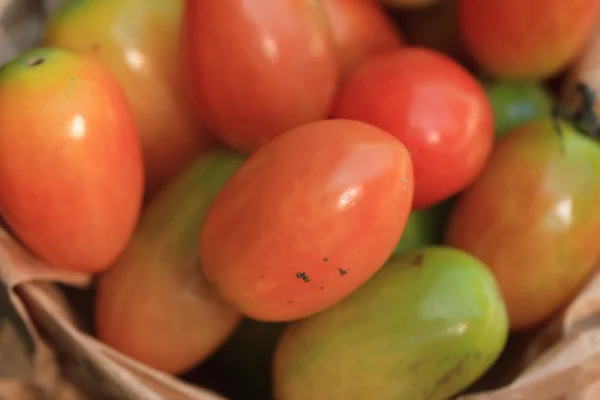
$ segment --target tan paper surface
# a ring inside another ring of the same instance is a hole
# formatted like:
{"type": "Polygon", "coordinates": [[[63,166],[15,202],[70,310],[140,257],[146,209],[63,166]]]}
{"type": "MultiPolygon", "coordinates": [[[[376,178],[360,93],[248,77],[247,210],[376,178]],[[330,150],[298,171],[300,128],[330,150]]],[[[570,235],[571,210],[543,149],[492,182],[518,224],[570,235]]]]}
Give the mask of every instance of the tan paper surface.
{"type": "MultiPolygon", "coordinates": [[[[45,265],[26,251],[4,230],[0,230],[0,399],[50,399],[67,400],[100,398],[170,400],[225,400],[216,394],[190,385],[140,364],[107,347],[85,333],[54,282],[83,288],[91,283],[90,277],[83,274],[61,271],[45,265]]],[[[525,346],[518,349],[518,357],[502,361],[505,376],[510,371],[526,367],[512,383],[505,387],[494,391],[463,396],[461,400],[600,400],[600,275],[598,275],[565,310],[561,317],[553,321],[525,346]]],[[[13,57],[21,51],[35,44],[44,18],[61,0],[0,0],[0,64],[13,57]]],[[[600,91],[600,26],[587,51],[573,70],[569,82],[583,79],[600,91]]]]}

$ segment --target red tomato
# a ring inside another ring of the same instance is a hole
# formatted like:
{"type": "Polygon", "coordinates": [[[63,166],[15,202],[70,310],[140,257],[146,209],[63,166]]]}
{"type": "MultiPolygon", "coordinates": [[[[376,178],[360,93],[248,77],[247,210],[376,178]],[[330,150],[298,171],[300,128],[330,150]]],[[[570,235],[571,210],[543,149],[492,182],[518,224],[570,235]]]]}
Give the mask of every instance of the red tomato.
{"type": "Polygon", "coordinates": [[[93,57],[66,50],[41,47],[25,53],[0,69],[0,209],[9,226],[34,252],[54,265],[75,270],[98,271],[107,267],[120,253],[132,235],[140,211],[143,192],[143,167],[140,141],[136,131],[134,117],[124,93],[107,68],[93,57]]]}
{"type": "Polygon", "coordinates": [[[414,168],[415,180],[414,209],[425,209],[453,196],[474,181],[482,169],[491,151],[494,137],[492,110],[483,90],[474,78],[461,66],[449,58],[432,50],[405,47],[397,51],[371,59],[352,77],[340,91],[334,109],[334,117],[364,121],[392,133],[408,148],[411,153],[414,168]]]}
{"type": "Polygon", "coordinates": [[[335,43],[338,49],[341,66],[341,73],[343,81],[368,59],[377,54],[393,50],[399,47],[404,40],[377,0],[321,0],[331,23],[335,43]]]}
{"type": "Polygon", "coordinates": [[[206,1],[188,0],[184,11],[183,32],[185,63],[197,108],[204,120],[222,141],[242,152],[252,152],[271,139],[289,129],[328,117],[338,81],[338,64],[326,14],[317,0],[248,0],[206,1]]]}
{"type": "Polygon", "coordinates": [[[540,79],[549,77],[558,72],[577,56],[589,35],[598,14],[600,0],[459,0],[459,18],[464,41],[473,58],[487,71],[501,78],[540,79]]]}
{"type": "Polygon", "coordinates": [[[220,293],[246,315],[258,320],[279,321],[298,319],[318,312],[341,300],[373,275],[389,257],[400,238],[410,211],[413,192],[412,167],[409,154],[405,147],[388,133],[358,121],[328,120],[309,124],[288,131],[254,153],[237,171],[219,192],[208,213],[200,236],[200,254],[206,275],[220,293]]]}

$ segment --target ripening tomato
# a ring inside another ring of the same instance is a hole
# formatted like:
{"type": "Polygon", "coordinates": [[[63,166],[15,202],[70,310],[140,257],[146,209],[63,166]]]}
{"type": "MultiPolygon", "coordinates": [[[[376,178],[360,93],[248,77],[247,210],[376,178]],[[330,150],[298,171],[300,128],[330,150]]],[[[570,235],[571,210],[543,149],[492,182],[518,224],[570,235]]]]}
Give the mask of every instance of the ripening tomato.
{"type": "Polygon", "coordinates": [[[252,152],[276,136],[289,129],[327,117],[337,88],[339,68],[328,19],[319,1],[311,0],[244,0],[208,1],[186,0],[182,30],[185,65],[197,109],[205,122],[223,142],[242,152],[252,152]]]}
{"type": "Polygon", "coordinates": [[[90,52],[99,57],[110,69],[123,88],[133,109],[142,145],[145,166],[147,198],[151,196],[176,176],[200,154],[212,147],[214,141],[200,123],[193,110],[181,71],[181,61],[179,53],[180,22],[184,0],[103,0],[99,2],[93,0],[69,1],[49,20],[42,42],[49,46],[63,47],[90,52]]]}
{"type": "Polygon", "coordinates": [[[500,78],[521,79],[542,79],[550,77],[564,68],[578,55],[591,32],[599,10],[600,0],[459,0],[459,16],[461,29],[465,44],[474,59],[488,72],[500,78]]]}
{"type": "Polygon", "coordinates": [[[115,263],[98,280],[96,299],[96,331],[99,339],[121,352],[154,368],[171,373],[181,373],[203,360],[225,341],[240,321],[240,314],[222,301],[208,286],[198,259],[197,242],[200,228],[207,210],[220,188],[243,161],[243,157],[215,150],[203,155],[175,180],[150,201],[141,218],[133,238],[115,263]]]}
{"type": "Polygon", "coordinates": [[[453,196],[473,182],[481,171],[490,153],[494,138],[492,110],[484,91],[474,77],[455,61],[435,51],[416,47],[404,47],[394,52],[373,58],[363,65],[340,90],[333,113],[336,118],[356,119],[373,125],[392,133],[411,151],[415,177],[414,209],[425,209],[453,196]]]}
{"type": "Polygon", "coordinates": [[[50,48],[38,48],[26,52],[0,69],[0,209],[3,217],[14,232],[31,250],[57,267],[95,272],[104,269],[115,259],[131,237],[139,215],[143,193],[143,167],[140,143],[132,111],[120,86],[106,67],[93,57],[67,50],[50,48]]]}
{"type": "Polygon", "coordinates": [[[450,217],[446,239],[447,243],[478,257],[491,269],[497,279],[507,305],[511,328],[517,330],[528,328],[543,321],[560,308],[585,281],[600,257],[598,242],[600,231],[600,214],[597,209],[600,196],[600,146],[595,140],[578,133],[570,124],[562,123],[563,140],[558,136],[552,118],[545,118],[522,126],[499,139],[485,170],[477,182],[460,196],[450,217]]]}
{"type": "Polygon", "coordinates": [[[385,262],[400,239],[411,208],[413,189],[412,167],[409,153],[401,143],[388,133],[360,121],[325,120],[293,129],[276,138],[249,157],[220,191],[207,215],[200,236],[200,256],[208,279],[223,296],[249,317],[267,321],[284,321],[305,317],[327,308],[346,296],[372,276],[385,262]]]}
{"type": "Polygon", "coordinates": [[[377,0],[321,0],[329,18],[331,24],[334,40],[339,53],[341,73],[341,79],[344,80],[348,77],[363,63],[374,55],[396,49],[402,44],[403,39],[400,33],[377,0]]]}

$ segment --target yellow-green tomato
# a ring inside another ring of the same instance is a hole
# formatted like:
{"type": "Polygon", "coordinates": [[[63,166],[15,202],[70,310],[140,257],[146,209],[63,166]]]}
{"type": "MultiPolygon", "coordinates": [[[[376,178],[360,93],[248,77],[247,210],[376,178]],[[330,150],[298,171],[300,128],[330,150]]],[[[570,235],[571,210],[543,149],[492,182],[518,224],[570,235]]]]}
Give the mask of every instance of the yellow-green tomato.
{"type": "Polygon", "coordinates": [[[466,253],[449,247],[427,247],[419,250],[394,256],[375,276],[343,301],[321,313],[291,324],[284,332],[278,344],[274,360],[274,395],[279,400],[312,400],[333,399],[356,400],[372,399],[383,400],[445,400],[471,384],[493,364],[501,352],[507,339],[508,325],[507,314],[494,277],[480,261],[466,253]]]}
{"type": "Polygon", "coordinates": [[[394,250],[394,254],[414,250],[426,246],[442,244],[447,220],[452,209],[453,199],[439,204],[433,207],[423,210],[413,210],[410,214],[400,241],[394,250]]]}
{"type": "Polygon", "coordinates": [[[213,140],[202,126],[193,110],[188,96],[186,82],[181,70],[182,66],[179,49],[180,28],[183,0],[72,0],[66,2],[48,22],[42,40],[46,45],[69,48],[94,54],[106,64],[123,88],[133,109],[142,145],[146,176],[147,197],[152,196],[189,166],[197,156],[213,147],[213,140]]]}

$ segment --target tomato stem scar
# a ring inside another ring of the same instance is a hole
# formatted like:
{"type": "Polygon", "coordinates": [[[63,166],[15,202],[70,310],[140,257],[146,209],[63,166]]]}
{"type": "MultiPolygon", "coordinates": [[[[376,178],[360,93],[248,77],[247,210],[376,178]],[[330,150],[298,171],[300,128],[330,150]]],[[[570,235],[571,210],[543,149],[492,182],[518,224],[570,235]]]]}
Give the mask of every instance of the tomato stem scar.
{"type": "Polygon", "coordinates": [[[38,66],[44,63],[45,61],[44,57],[36,56],[27,60],[26,65],[30,67],[33,67],[38,66]]]}
{"type": "Polygon", "coordinates": [[[585,84],[580,82],[573,89],[571,95],[566,102],[559,103],[552,108],[552,115],[556,131],[561,141],[561,143],[564,147],[564,138],[562,130],[559,123],[559,119],[566,119],[571,122],[580,133],[596,138],[600,137],[600,126],[597,114],[594,109],[596,101],[596,96],[592,88],[585,84]],[[578,106],[574,106],[576,97],[580,97],[578,106]]]}

